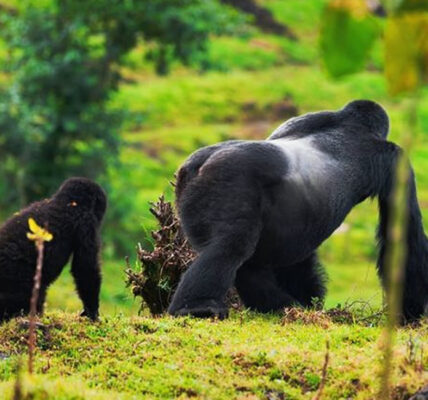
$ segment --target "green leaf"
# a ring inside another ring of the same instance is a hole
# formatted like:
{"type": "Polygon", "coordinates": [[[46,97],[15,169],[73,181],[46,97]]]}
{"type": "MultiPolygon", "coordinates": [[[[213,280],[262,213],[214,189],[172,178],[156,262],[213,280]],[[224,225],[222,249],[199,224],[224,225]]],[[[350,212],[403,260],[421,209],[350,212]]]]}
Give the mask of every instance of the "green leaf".
{"type": "Polygon", "coordinates": [[[373,44],[380,31],[378,24],[375,18],[369,14],[368,10],[364,2],[357,2],[349,0],[336,1],[329,2],[324,12],[321,29],[320,44],[323,62],[330,75],[337,78],[361,70],[364,66],[373,44]]]}

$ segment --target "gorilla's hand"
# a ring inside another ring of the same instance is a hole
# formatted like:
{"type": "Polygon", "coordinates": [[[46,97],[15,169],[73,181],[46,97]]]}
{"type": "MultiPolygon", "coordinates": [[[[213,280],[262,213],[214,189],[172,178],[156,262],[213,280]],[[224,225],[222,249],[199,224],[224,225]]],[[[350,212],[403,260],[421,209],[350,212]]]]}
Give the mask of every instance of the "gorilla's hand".
{"type": "Polygon", "coordinates": [[[168,313],[175,316],[182,316],[189,315],[200,318],[210,318],[215,317],[222,320],[228,317],[228,308],[223,302],[219,302],[215,300],[211,299],[206,299],[184,304],[178,305],[173,302],[169,308],[168,313]]]}
{"type": "Polygon", "coordinates": [[[86,317],[90,319],[94,322],[99,320],[99,314],[98,310],[94,311],[86,310],[85,308],[85,310],[81,312],[80,316],[82,317],[86,317]]]}

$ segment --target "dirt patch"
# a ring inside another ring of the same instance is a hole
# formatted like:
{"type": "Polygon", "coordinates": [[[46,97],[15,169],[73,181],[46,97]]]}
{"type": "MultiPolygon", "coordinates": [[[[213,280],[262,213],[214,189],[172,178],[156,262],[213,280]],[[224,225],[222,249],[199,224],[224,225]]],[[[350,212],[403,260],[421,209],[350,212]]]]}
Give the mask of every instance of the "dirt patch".
{"type": "Polygon", "coordinates": [[[265,372],[270,368],[274,367],[274,363],[268,360],[265,353],[260,353],[256,355],[249,355],[241,353],[237,353],[231,357],[233,357],[232,362],[237,366],[246,371],[254,370],[258,373],[265,372]]]}
{"type": "Polygon", "coordinates": [[[294,102],[291,96],[287,95],[282,99],[276,102],[272,102],[262,106],[254,101],[247,102],[242,104],[241,109],[242,118],[244,122],[271,121],[284,121],[299,114],[299,110],[297,106],[294,102]]]}
{"type": "Polygon", "coordinates": [[[282,319],[282,324],[292,323],[299,322],[303,324],[307,325],[311,324],[320,326],[325,329],[329,327],[333,321],[331,319],[326,312],[319,310],[306,310],[299,308],[286,308],[284,311],[284,315],[282,319]]]}
{"type": "Polygon", "coordinates": [[[282,392],[274,390],[268,390],[266,393],[266,400],[284,400],[286,399],[286,395],[282,392]]]}
{"type": "Polygon", "coordinates": [[[198,397],[198,393],[194,390],[190,388],[182,388],[180,387],[176,389],[176,396],[178,397],[182,395],[186,396],[185,397],[185,398],[189,398],[198,397]]]}
{"type": "Polygon", "coordinates": [[[297,40],[296,35],[292,32],[288,26],[277,21],[269,10],[259,5],[253,0],[221,0],[221,2],[229,5],[246,13],[254,16],[254,24],[263,31],[279,35],[283,35],[287,37],[292,40],[297,40]]]}
{"type": "Polygon", "coordinates": [[[328,328],[332,323],[341,324],[358,324],[366,326],[370,326],[377,325],[381,320],[384,314],[384,310],[367,312],[362,309],[356,309],[354,304],[350,304],[349,306],[342,307],[338,307],[326,310],[305,309],[299,308],[285,308],[282,320],[282,324],[293,323],[298,322],[304,324],[308,324],[318,325],[324,328],[328,328]]]}
{"type": "Polygon", "coordinates": [[[274,120],[286,120],[299,114],[299,109],[295,104],[290,96],[288,96],[283,99],[275,103],[272,103],[266,107],[271,119],[274,120]]]}

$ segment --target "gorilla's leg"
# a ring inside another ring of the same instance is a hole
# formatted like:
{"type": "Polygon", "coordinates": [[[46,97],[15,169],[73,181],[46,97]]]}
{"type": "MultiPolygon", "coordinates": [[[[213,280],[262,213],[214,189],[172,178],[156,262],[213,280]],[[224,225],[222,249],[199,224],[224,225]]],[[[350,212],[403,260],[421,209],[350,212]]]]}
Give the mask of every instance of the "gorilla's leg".
{"type": "Polygon", "coordinates": [[[250,259],[238,270],[235,282],[235,285],[242,300],[245,306],[260,312],[267,312],[280,310],[287,306],[298,305],[298,301],[294,298],[285,290],[279,286],[275,273],[271,268],[261,268],[250,259]]]}
{"type": "MultiPolygon", "coordinates": [[[[16,294],[8,293],[4,293],[0,295],[0,321],[9,319],[18,316],[25,315],[29,314],[31,305],[31,298],[27,296],[30,291],[29,289],[26,293],[14,293],[16,294]]],[[[46,286],[41,286],[37,303],[36,308],[37,314],[41,315],[43,314],[45,301],[46,300],[47,290],[46,286]]]]}
{"type": "Polygon", "coordinates": [[[9,300],[5,302],[0,301],[0,322],[9,320],[10,319],[21,315],[25,315],[29,313],[30,307],[30,300],[28,299],[24,301],[22,300],[13,300],[9,300]]]}
{"type": "Polygon", "coordinates": [[[261,227],[261,188],[245,166],[245,158],[239,159],[224,155],[205,164],[197,176],[189,182],[178,200],[178,208],[184,230],[191,244],[200,254],[183,276],[174,295],[168,312],[174,315],[182,315],[189,314],[200,317],[216,316],[225,317],[228,311],[223,299],[228,289],[233,286],[238,268],[253,254],[260,235],[261,227]]]}
{"type": "Polygon", "coordinates": [[[191,314],[197,316],[205,316],[218,315],[223,318],[227,313],[224,298],[229,288],[233,286],[238,268],[253,255],[260,237],[266,199],[265,188],[280,183],[286,169],[282,152],[272,146],[249,143],[242,145],[238,143],[218,150],[203,163],[177,194],[177,204],[183,228],[192,246],[198,251],[199,255],[183,276],[175,293],[168,311],[173,315],[191,314]]]}
{"type": "Polygon", "coordinates": [[[293,265],[287,266],[281,266],[275,269],[275,274],[279,284],[283,289],[297,300],[299,304],[305,307],[311,307],[316,299],[318,301],[322,304],[326,293],[326,289],[325,285],[326,281],[326,274],[319,262],[316,254],[315,253],[306,259],[293,265]]]}
{"type": "Polygon", "coordinates": [[[204,249],[183,276],[178,287],[168,311],[172,314],[177,315],[186,315],[188,314],[199,317],[204,317],[217,316],[221,318],[227,317],[228,312],[224,299],[228,289],[233,286],[237,269],[250,254],[253,249],[251,242],[244,241],[240,243],[230,238],[204,249]]]}

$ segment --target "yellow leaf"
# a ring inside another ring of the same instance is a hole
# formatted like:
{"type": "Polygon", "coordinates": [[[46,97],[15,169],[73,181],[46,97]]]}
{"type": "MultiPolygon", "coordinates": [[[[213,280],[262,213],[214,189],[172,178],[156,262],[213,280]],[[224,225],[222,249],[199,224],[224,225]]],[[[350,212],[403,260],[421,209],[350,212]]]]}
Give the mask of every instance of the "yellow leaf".
{"type": "Polygon", "coordinates": [[[49,242],[53,239],[53,235],[50,232],[43,228],[39,226],[33,218],[29,218],[28,220],[28,224],[31,232],[27,232],[27,237],[29,240],[36,241],[45,241],[49,242]]]}
{"type": "Polygon", "coordinates": [[[385,39],[385,73],[391,93],[395,94],[412,91],[421,86],[428,78],[428,13],[407,12],[390,18],[387,25],[385,39]]]}
{"type": "Polygon", "coordinates": [[[27,231],[27,235],[26,233],[28,239],[34,241],[36,241],[37,240],[37,236],[35,234],[28,232],[27,231]]]}

